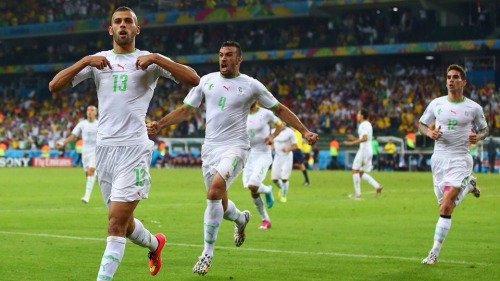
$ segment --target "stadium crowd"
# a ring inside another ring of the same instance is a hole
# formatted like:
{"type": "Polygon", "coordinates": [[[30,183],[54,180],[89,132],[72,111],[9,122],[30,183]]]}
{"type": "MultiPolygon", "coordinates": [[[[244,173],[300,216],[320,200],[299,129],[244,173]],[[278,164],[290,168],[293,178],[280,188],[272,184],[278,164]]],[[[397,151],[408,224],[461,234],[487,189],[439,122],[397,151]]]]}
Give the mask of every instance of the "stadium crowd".
{"type": "MultiPolygon", "coordinates": [[[[415,130],[417,120],[428,102],[445,91],[443,65],[417,64],[410,62],[403,64],[383,58],[376,62],[368,58],[366,63],[359,58],[322,60],[309,63],[302,61],[248,62],[241,71],[262,81],[278,99],[297,113],[307,127],[322,134],[343,134],[355,131],[356,125],[355,111],[362,106],[371,111],[370,119],[377,135],[405,134],[415,130]]],[[[285,18],[236,22],[232,24],[175,25],[166,27],[144,28],[141,33],[141,44],[138,48],[163,53],[169,56],[217,53],[221,42],[229,38],[239,38],[244,51],[272,50],[396,43],[400,42],[434,40],[459,40],[481,38],[492,28],[491,21],[476,19],[460,25],[444,28],[448,30],[461,30],[456,32],[428,32],[428,27],[439,30],[435,14],[427,10],[404,8],[396,11],[369,9],[340,11],[329,17],[307,17],[300,20],[285,18]]],[[[47,91],[48,74],[38,73],[4,75],[0,80],[0,138],[9,148],[22,149],[40,148],[44,143],[54,148],[54,142],[67,136],[80,119],[84,118],[85,108],[91,104],[96,104],[95,85],[87,82],[75,88],[52,94],[47,91]],[[30,78],[36,82],[26,83],[30,78]]],[[[92,34],[92,41],[78,33],[24,38],[0,39],[0,65],[13,65],[72,62],[83,56],[104,49],[110,37],[101,32],[92,34]]],[[[23,6],[8,1],[0,3],[0,28],[16,25],[105,17],[118,5],[122,5],[123,1],[22,0],[23,6]]],[[[468,96],[482,105],[493,133],[500,131],[499,91],[492,82],[481,86],[469,83],[468,96]]],[[[155,119],[180,105],[188,90],[160,79],[148,113],[149,117],[155,119]]],[[[201,111],[189,120],[162,132],[163,137],[203,136],[205,112],[201,111]]],[[[178,10],[183,10],[244,5],[256,0],[201,1],[178,1],[178,10]]],[[[158,7],[145,5],[146,1],[127,1],[127,5],[158,12],[158,7]]],[[[213,66],[193,65],[200,75],[214,71],[213,66]]]]}
{"type": "MultiPolygon", "coordinates": [[[[445,78],[440,67],[431,66],[399,65],[383,66],[372,64],[367,64],[356,67],[338,62],[332,67],[320,67],[303,64],[284,64],[277,62],[265,64],[248,63],[243,72],[261,80],[279,100],[294,111],[309,128],[325,135],[353,133],[356,129],[356,110],[362,106],[368,109],[376,135],[402,135],[416,130],[418,120],[429,101],[445,92],[445,78]]],[[[53,148],[56,141],[67,136],[80,119],[84,118],[85,110],[88,105],[96,104],[95,84],[89,83],[54,94],[48,99],[40,100],[35,96],[25,95],[21,97],[17,82],[4,81],[0,86],[0,140],[12,149],[29,149],[40,148],[44,143],[53,148]]],[[[482,105],[492,133],[500,133],[500,92],[490,83],[483,86],[468,84],[468,96],[482,105]]],[[[148,117],[154,120],[181,105],[188,89],[160,79],[155,95],[150,105],[148,117]]],[[[204,125],[204,113],[202,109],[188,121],[163,131],[160,135],[168,137],[198,137],[203,135],[204,125]]],[[[208,71],[201,68],[196,70],[202,74],[208,71]]]]}
{"type": "MultiPolygon", "coordinates": [[[[0,2],[0,27],[5,26],[14,26],[32,24],[49,23],[73,20],[85,20],[91,18],[95,18],[110,17],[112,12],[119,6],[128,6],[135,10],[139,10],[145,13],[163,11],[166,9],[169,11],[188,11],[206,9],[238,7],[247,5],[275,3],[280,2],[290,2],[281,0],[221,0],[217,1],[213,0],[195,0],[173,1],[152,1],[130,0],[60,0],[23,0],[19,1],[8,1],[0,2]]],[[[306,0],[294,0],[297,2],[306,0]]]]}
{"type": "MultiPolygon", "coordinates": [[[[383,44],[391,44],[405,42],[419,42],[453,40],[467,40],[483,38],[493,30],[493,25],[479,25],[475,24],[440,27],[432,11],[406,9],[395,11],[389,10],[380,11],[375,9],[343,12],[327,17],[305,17],[298,21],[294,18],[284,18],[236,22],[230,25],[223,23],[215,23],[200,25],[179,25],[149,28],[143,28],[141,32],[141,43],[138,48],[167,54],[171,56],[201,54],[212,54],[217,53],[221,42],[230,38],[238,38],[245,51],[279,50],[288,49],[328,47],[338,47],[383,44]],[[433,27],[429,33],[429,26],[433,27]]],[[[73,62],[85,55],[93,53],[104,48],[109,41],[109,36],[102,32],[92,34],[92,41],[78,33],[67,33],[62,35],[5,39],[0,41],[0,65],[10,65],[67,62],[73,62]]],[[[100,6],[99,10],[107,11],[111,8],[100,6]]]]}

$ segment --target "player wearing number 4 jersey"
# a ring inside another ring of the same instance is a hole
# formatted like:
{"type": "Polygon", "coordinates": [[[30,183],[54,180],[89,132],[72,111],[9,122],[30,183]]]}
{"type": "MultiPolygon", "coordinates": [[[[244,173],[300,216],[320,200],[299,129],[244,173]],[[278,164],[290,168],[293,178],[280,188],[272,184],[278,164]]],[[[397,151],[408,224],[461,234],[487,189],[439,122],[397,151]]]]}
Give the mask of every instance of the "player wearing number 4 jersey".
{"type": "Polygon", "coordinates": [[[485,138],[489,132],[481,106],[463,95],[463,91],[466,84],[466,74],[462,67],[456,64],[448,66],[446,80],[448,92],[447,96],[440,97],[431,101],[420,119],[419,129],[422,133],[435,141],[434,152],[431,158],[431,165],[433,178],[434,190],[439,206],[439,218],[436,225],[433,246],[428,255],[421,263],[428,264],[436,264],[443,243],[451,227],[451,216],[454,209],[464,198],[468,193],[472,193],[476,197],[480,197],[480,192],[476,185],[476,178],[472,175],[473,161],[468,149],[469,143],[474,144],[485,138]],[[473,126],[480,130],[477,134],[473,126]],[[432,130],[429,126],[434,123],[432,130]]]}
{"type": "Polygon", "coordinates": [[[141,199],[147,198],[150,187],[149,167],[151,159],[153,144],[148,138],[145,122],[146,113],[158,80],[160,76],[194,86],[199,83],[199,77],[193,69],[175,62],[159,54],[136,50],[135,45],[135,37],[141,33],[136,14],[129,7],[120,7],[113,13],[108,32],[113,39],[113,49],[85,57],[71,66],[58,73],[49,84],[50,92],[57,92],[70,85],[74,86],[86,79],[91,78],[95,81],[99,103],[99,120],[97,136],[96,167],[99,183],[104,200],[108,208],[108,233],[107,242],[97,276],[97,280],[112,280],[124,254],[126,237],[136,244],[149,249],[149,268],[151,275],[156,275],[162,266],[161,253],[166,240],[163,234],[152,235],[134,215],[134,211],[141,199]]]}
{"type": "Polygon", "coordinates": [[[205,139],[202,149],[202,170],[205,184],[207,205],[204,215],[204,250],[193,268],[193,272],[202,275],[207,273],[212,263],[214,248],[222,218],[235,222],[234,241],[235,246],[240,247],[246,239],[245,229],[250,218],[250,211],[239,211],[233,202],[228,199],[227,190],[243,168],[246,162],[250,148],[250,142],[247,130],[247,119],[251,105],[256,99],[263,106],[272,110],[280,119],[285,121],[299,130],[311,144],[316,142],[318,138],[317,134],[310,132],[295,115],[286,107],[277,101],[275,97],[257,80],[239,72],[239,68],[243,58],[240,44],[234,41],[228,41],[222,44],[219,53],[219,72],[210,73],[202,77],[199,86],[193,88],[184,100],[184,105],[171,112],[161,119],[147,124],[149,134],[156,134],[163,128],[181,122],[189,117],[193,108],[198,108],[205,98],[206,110],[206,122],[205,139]]]}

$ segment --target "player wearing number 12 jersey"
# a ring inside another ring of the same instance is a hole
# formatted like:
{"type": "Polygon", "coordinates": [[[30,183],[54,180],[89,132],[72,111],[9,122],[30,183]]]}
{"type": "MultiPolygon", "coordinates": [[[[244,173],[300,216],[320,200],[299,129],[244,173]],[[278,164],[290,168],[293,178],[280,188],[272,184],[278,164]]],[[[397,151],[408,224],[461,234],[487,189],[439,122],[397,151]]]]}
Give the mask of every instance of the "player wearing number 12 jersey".
{"type": "Polygon", "coordinates": [[[428,255],[421,263],[426,264],[436,264],[443,243],[451,227],[451,216],[454,209],[469,192],[479,197],[480,193],[476,185],[476,178],[472,175],[473,161],[468,148],[470,144],[474,144],[487,137],[489,130],[481,106],[464,96],[463,92],[466,84],[466,75],[464,69],[460,66],[455,64],[449,66],[447,70],[446,81],[448,92],[447,96],[439,97],[431,101],[420,119],[419,129],[422,133],[435,141],[434,152],[431,158],[431,164],[435,194],[438,200],[440,216],[436,225],[433,246],[428,255]],[[433,128],[428,127],[434,123],[433,128]],[[478,134],[474,127],[478,129],[478,134]]]}

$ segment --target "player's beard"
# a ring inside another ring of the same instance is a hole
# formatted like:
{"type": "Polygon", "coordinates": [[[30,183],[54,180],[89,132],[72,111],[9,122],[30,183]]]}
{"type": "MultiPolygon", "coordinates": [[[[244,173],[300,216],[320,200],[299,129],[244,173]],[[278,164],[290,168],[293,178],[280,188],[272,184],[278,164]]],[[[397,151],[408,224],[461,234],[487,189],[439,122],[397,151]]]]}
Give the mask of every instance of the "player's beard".
{"type": "Polygon", "coordinates": [[[116,44],[120,46],[128,45],[129,44],[133,41],[129,33],[124,39],[120,38],[120,34],[119,33],[115,33],[113,37],[116,44]]]}

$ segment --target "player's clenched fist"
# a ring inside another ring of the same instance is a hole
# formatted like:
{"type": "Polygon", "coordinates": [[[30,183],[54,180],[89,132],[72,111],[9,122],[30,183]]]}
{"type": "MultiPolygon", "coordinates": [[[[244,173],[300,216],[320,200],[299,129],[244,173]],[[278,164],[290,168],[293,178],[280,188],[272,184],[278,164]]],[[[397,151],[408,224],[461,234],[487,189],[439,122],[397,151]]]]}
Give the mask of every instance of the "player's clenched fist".
{"type": "Polygon", "coordinates": [[[159,132],[160,128],[158,123],[157,121],[153,121],[146,124],[148,135],[155,135],[159,132]]]}

